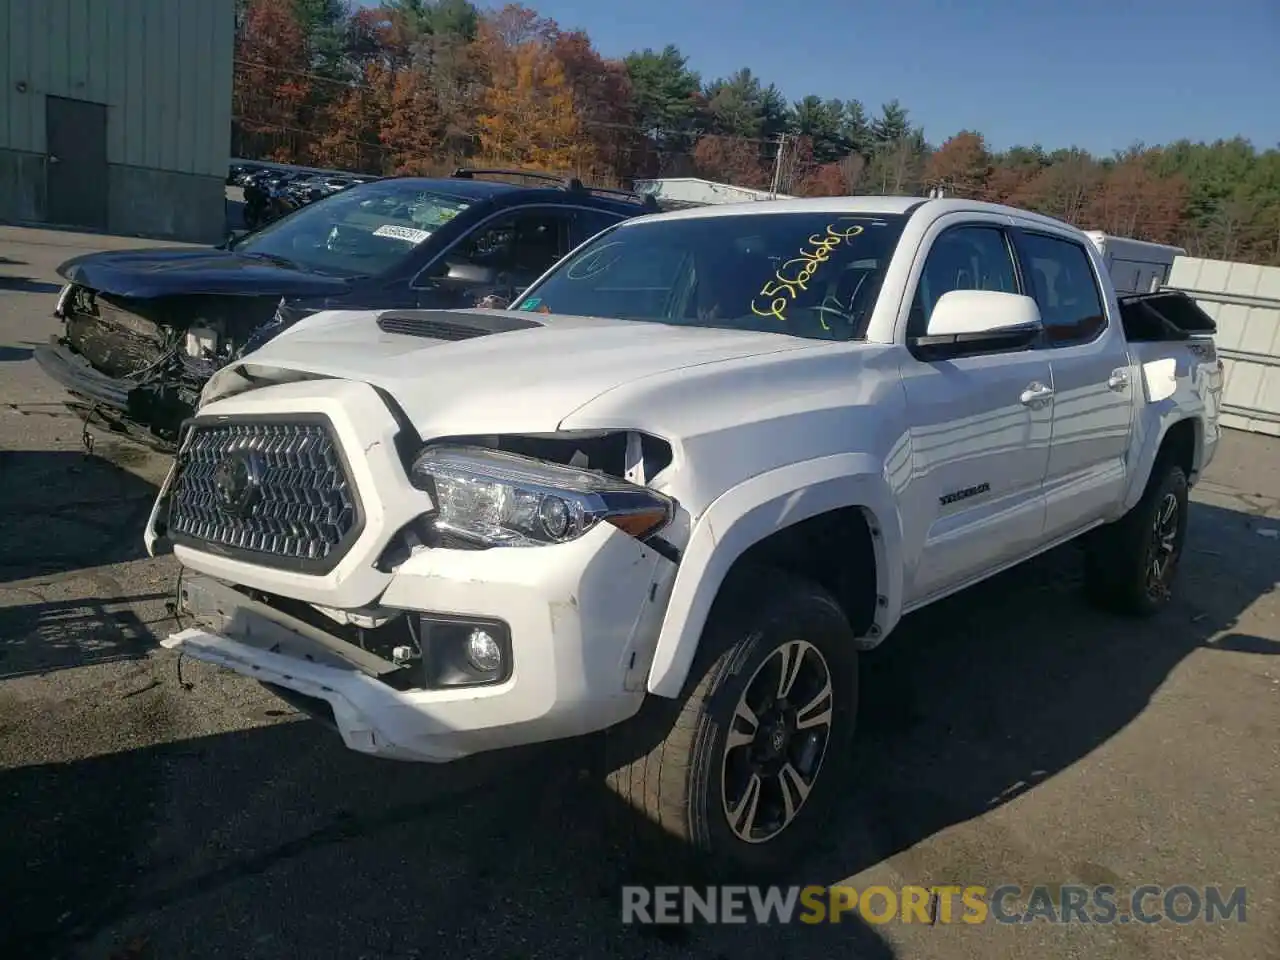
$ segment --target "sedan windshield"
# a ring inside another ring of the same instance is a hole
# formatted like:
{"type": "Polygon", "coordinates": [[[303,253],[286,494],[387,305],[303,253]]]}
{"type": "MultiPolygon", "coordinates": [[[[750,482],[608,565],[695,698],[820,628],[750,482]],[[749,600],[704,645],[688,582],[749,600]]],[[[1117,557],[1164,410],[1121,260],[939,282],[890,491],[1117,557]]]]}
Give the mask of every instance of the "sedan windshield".
{"type": "Polygon", "coordinates": [[[470,206],[467,199],[424,190],[404,181],[384,181],[358,185],[311,203],[233,244],[236,252],[340,276],[379,275],[399,265],[437,229],[470,206]]]}
{"type": "Polygon", "coordinates": [[[902,217],[830,212],[723,214],[625,223],[598,236],[528,291],[515,308],[524,310],[683,325],[784,333],[813,339],[848,340],[862,337],[888,262],[905,222],[902,217]]]}

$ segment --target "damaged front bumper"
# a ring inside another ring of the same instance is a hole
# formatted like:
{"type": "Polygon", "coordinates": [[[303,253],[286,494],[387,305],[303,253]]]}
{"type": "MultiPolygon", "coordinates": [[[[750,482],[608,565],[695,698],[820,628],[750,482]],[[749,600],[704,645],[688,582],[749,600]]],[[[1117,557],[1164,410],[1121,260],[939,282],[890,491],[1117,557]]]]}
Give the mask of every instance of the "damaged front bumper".
{"type": "MultiPolygon", "coordinates": [[[[605,729],[636,714],[646,694],[646,681],[677,563],[610,523],[599,524],[574,540],[526,548],[468,549],[423,541],[411,550],[398,550],[403,534],[434,508],[430,495],[411,484],[401,449],[401,425],[378,390],[357,381],[325,380],[272,385],[218,400],[208,405],[204,419],[224,423],[323,417],[341,451],[363,519],[339,554],[322,570],[294,568],[267,554],[245,553],[170,530],[184,454],[180,453],[158,495],[144,535],[151,554],[171,546],[183,568],[181,607],[192,623],[163,642],[167,648],[265,683],[286,700],[333,725],[350,749],[392,759],[445,762],[477,753],[581,735],[605,729]],[[501,652],[500,669],[481,671],[473,654],[477,631],[487,632],[501,652]]],[[[184,452],[194,444],[194,431],[183,439],[184,452]]]]}
{"type": "Polygon", "coordinates": [[[69,349],[56,337],[52,337],[49,344],[37,347],[34,352],[37,362],[47,375],[70,392],[94,403],[108,407],[122,414],[127,413],[129,408],[129,393],[137,385],[130,381],[110,377],[95,369],[85,358],[69,349]]]}
{"type": "Polygon", "coordinates": [[[75,397],[88,403],[113,429],[122,431],[134,439],[162,452],[170,452],[176,436],[169,425],[179,420],[189,408],[176,403],[164,392],[142,388],[136,381],[112,377],[94,368],[86,358],[72,350],[56,337],[52,337],[50,343],[34,348],[35,359],[45,374],[75,397]]]}
{"type": "Polygon", "coordinates": [[[180,607],[193,625],[162,640],[163,647],[264,683],[281,698],[335,729],[349,749],[388,759],[443,763],[483,752],[587,734],[624,721],[639,711],[661,610],[659,582],[667,578],[669,563],[613,528],[595,531],[595,543],[567,545],[556,565],[525,550],[501,557],[443,549],[416,555],[402,566],[374,608],[326,612],[306,604],[305,621],[280,608],[300,609],[296,603],[272,595],[265,603],[242,588],[184,569],[180,607]],[[506,661],[493,682],[470,682],[463,659],[465,636],[477,627],[496,635],[506,661]],[[348,615],[357,624],[364,617],[379,621],[378,629],[361,629],[337,623],[348,615]],[[385,637],[393,629],[406,640],[401,648],[385,637]],[[382,630],[382,641],[363,644],[382,630]]]}

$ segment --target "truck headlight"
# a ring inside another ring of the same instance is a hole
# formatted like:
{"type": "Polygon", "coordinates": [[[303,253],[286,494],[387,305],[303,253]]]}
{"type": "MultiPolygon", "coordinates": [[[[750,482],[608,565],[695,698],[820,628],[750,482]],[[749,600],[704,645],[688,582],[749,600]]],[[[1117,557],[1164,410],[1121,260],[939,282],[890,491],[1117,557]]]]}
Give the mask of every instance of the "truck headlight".
{"type": "Polygon", "coordinates": [[[674,513],[674,501],[647,488],[602,474],[479,446],[429,446],[419,453],[411,468],[411,483],[432,494],[437,508],[436,529],[488,546],[532,546],[572,541],[604,521],[637,538],[647,537],[668,525],[674,513]]]}

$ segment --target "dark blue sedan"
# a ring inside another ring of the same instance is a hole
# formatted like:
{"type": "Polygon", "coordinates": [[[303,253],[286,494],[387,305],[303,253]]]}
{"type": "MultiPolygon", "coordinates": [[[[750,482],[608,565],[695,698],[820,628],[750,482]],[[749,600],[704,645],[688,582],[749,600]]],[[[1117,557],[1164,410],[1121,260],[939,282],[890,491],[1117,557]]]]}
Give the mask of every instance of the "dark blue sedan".
{"type": "Polygon", "coordinates": [[[58,268],[66,282],[55,312],[63,323],[62,333],[36,354],[46,372],[117,425],[162,444],[173,440],[183,420],[192,414],[205,380],[219,367],[253,349],[304,316],[325,309],[442,309],[505,305],[577,244],[620,221],[658,208],[650,199],[547,176],[535,187],[481,177],[495,175],[511,178],[519,172],[463,170],[448,178],[389,178],[361,184],[324,198],[215,249],[166,248],[103,252],[71,259],[58,268]]]}

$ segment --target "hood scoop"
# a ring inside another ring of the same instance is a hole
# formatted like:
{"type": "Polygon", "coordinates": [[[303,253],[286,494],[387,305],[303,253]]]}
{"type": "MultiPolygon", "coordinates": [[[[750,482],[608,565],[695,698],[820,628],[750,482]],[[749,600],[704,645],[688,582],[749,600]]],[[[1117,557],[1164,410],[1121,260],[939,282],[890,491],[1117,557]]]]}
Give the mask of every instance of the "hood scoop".
{"type": "Polygon", "coordinates": [[[526,316],[511,314],[406,310],[383,312],[377,319],[377,328],[386,333],[449,341],[458,341],[495,334],[540,327],[544,325],[526,316]]]}

